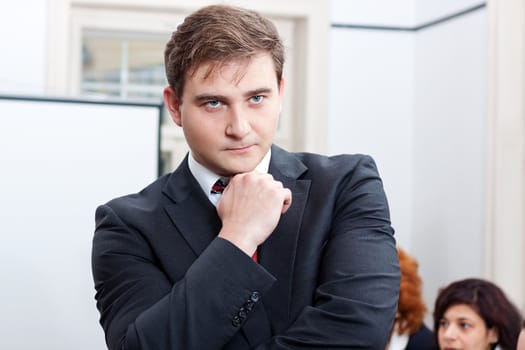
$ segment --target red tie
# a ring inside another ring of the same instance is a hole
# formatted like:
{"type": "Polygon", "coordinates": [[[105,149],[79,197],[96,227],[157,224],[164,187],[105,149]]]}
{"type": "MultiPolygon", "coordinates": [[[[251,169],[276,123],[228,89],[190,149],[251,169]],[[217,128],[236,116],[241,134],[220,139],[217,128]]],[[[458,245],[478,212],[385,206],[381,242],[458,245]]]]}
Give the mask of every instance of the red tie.
{"type": "MultiPolygon", "coordinates": [[[[213,194],[222,194],[227,184],[220,178],[219,178],[212,187],[211,192],[213,194]]],[[[259,262],[258,261],[257,249],[252,256],[252,258],[255,262],[259,262]]]]}
{"type": "Polygon", "coordinates": [[[211,189],[211,193],[214,194],[222,194],[226,186],[226,184],[223,179],[219,178],[212,187],[211,189]]]}

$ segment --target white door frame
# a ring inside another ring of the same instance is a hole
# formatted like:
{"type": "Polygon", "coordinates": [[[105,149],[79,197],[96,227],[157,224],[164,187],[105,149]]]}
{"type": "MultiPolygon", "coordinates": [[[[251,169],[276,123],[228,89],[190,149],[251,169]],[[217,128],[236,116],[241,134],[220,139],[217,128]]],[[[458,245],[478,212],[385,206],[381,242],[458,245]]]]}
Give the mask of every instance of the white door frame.
{"type": "Polygon", "coordinates": [[[500,285],[521,310],[525,311],[525,3],[521,0],[488,0],[489,18],[489,109],[487,175],[486,200],[485,271],[486,277],[500,285]]]}

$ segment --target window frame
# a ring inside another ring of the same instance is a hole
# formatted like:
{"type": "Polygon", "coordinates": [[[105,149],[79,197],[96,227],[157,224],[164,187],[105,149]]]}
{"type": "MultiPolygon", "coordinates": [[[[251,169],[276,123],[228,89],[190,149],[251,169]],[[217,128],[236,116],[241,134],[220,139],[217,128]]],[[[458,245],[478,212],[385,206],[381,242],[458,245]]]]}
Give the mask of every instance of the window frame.
{"type": "MultiPolygon", "coordinates": [[[[292,77],[286,81],[286,95],[290,96],[289,102],[284,104],[281,123],[282,132],[277,138],[277,143],[292,151],[306,151],[326,153],[326,118],[328,114],[328,60],[330,25],[330,5],[322,0],[303,1],[299,0],[254,2],[246,0],[239,0],[229,2],[234,5],[246,7],[260,12],[278,22],[289,20],[293,21],[293,53],[288,55],[285,68],[292,77]]],[[[82,28],[102,30],[122,30],[127,28],[134,31],[157,32],[172,32],[175,27],[174,23],[181,20],[188,14],[200,7],[214,3],[214,1],[193,1],[189,5],[187,1],[165,0],[49,0],[48,27],[48,63],[46,89],[48,94],[71,95],[78,95],[80,91],[79,82],[81,71],[81,36],[82,28]]],[[[173,162],[177,163],[187,151],[179,142],[182,132],[177,128],[164,128],[162,132],[164,143],[162,149],[173,149],[173,162]]]]}

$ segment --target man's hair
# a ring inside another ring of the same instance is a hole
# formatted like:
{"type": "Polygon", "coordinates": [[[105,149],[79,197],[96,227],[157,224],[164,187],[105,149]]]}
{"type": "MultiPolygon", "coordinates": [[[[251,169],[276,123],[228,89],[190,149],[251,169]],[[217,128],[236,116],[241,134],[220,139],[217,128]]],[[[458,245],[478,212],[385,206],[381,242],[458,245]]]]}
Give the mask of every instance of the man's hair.
{"type": "Polygon", "coordinates": [[[185,81],[187,77],[193,74],[202,64],[210,64],[207,75],[211,74],[214,70],[229,61],[234,60],[248,61],[257,54],[268,53],[273,60],[278,84],[281,81],[284,61],[284,50],[282,42],[275,25],[268,19],[254,11],[225,5],[211,5],[200,9],[187,17],[177,28],[166,45],[165,54],[165,69],[168,82],[178,96],[182,97],[185,81]]]}

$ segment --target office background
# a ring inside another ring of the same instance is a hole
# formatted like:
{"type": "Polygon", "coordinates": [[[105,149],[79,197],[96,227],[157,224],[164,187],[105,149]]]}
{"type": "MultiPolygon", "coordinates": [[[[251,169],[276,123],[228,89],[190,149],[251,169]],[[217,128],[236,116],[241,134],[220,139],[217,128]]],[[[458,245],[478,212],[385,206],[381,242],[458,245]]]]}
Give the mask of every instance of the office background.
{"type": "MultiPolygon", "coordinates": [[[[272,1],[257,4],[247,1],[230,2],[258,9],[276,20],[289,46],[288,95],[278,141],[286,147],[326,153],[368,153],[376,159],[387,191],[398,242],[419,261],[424,284],[425,299],[430,309],[438,288],[455,279],[471,276],[485,277],[499,283],[523,312],[525,305],[525,170],[525,108],[523,104],[525,93],[525,5],[519,0],[495,1],[455,0],[388,0],[272,1]]],[[[7,5],[0,12],[0,38],[3,46],[0,70],[0,94],[137,98],[155,99],[164,80],[157,60],[145,79],[132,80],[144,72],[131,70],[127,73],[129,84],[115,86],[115,77],[102,76],[87,64],[99,52],[111,52],[112,42],[118,41],[120,51],[129,33],[145,46],[152,52],[162,47],[174,25],[187,12],[210,1],[72,0],[23,0],[7,5]]],[[[180,133],[165,122],[162,132],[163,161],[168,172],[185,151],[180,133]]],[[[86,329],[86,350],[104,345],[101,332],[88,318],[69,327],[86,329]]],[[[88,291],[93,307],[93,322],[97,320],[92,291],[88,291]]],[[[3,265],[14,274],[18,267],[3,265]]],[[[127,52],[133,52],[133,43],[128,41],[127,52]]],[[[13,316],[2,314],[2,324],[13,316]]],[[[0,208],[9,205],[0,199],[0,208]]],[[[53,320],[53,314],[42,318],[53,320]]],[[[64,349],[72,346],[64,341],[64,349]]]]}

